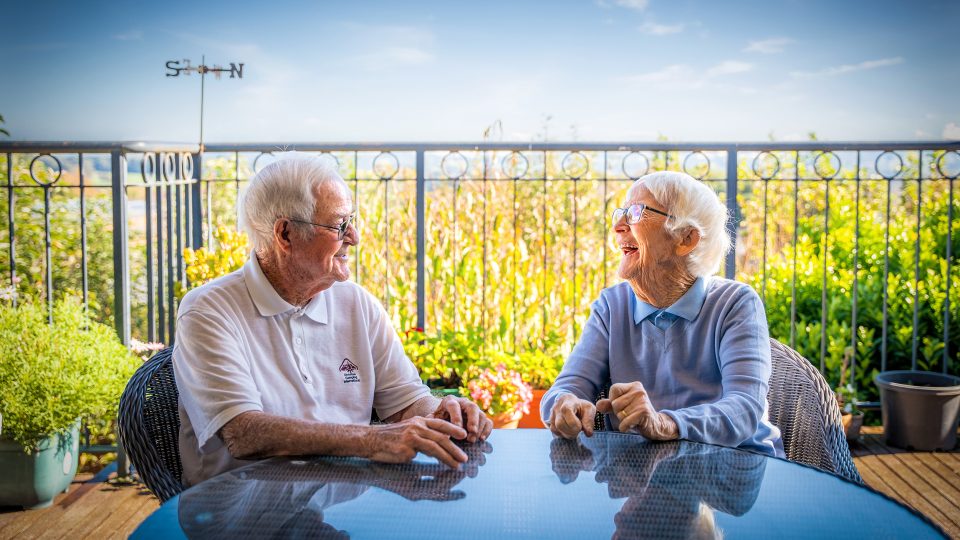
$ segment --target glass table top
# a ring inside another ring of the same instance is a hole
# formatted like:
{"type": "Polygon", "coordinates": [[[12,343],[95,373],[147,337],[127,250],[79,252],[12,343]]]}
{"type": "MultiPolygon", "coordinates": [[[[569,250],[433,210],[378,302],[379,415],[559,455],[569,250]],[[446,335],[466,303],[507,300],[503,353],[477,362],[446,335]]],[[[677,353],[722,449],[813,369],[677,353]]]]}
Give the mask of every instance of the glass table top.
{"type": "Polygon", "coordinates": [[[496,430],[485,444],[463,445],[471,460],[455,471],[422,454],[410,464],[388,465],[351,457],[271,458],[218,476],[188,490],[165,504],[134,533],[133,538],[608,538],[941,538],[939,530],[917,514],[883,495],[812,468],[743,451],[683,441],[653,443],[638,436],[606,432],[572,441],[556,439],[546,430],[496,430]]]}

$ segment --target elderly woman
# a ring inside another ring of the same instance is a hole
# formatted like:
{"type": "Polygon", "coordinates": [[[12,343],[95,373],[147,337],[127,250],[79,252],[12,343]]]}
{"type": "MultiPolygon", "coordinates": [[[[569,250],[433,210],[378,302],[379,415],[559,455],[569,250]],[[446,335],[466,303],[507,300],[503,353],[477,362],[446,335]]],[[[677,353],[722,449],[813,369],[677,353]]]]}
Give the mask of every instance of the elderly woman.
{"type": "Polygon", "coordinates": [[[772,366],[764,308],[756,292],[745,284],[713,276],[731,245],[725,227],[727,211],[711,188],[683,173],[660,172],[642,177],[629,189],[624,207],[613,212],[613,225],[617,243],[624,254],[617,274],[626,281],[602,291],[581,336],[557,380],[541,402],[541,417],[555,435],[574,439],[581,431],[592,436],[596,410],[606,414],[607,427],[639,434],[653,440],[681,439],[752,449],[769,455],[784,456],[779,430],[768,421],[766,394],[772,366]],[[593,405],[594,398],[609,383],[609,396],[593,405]]]}

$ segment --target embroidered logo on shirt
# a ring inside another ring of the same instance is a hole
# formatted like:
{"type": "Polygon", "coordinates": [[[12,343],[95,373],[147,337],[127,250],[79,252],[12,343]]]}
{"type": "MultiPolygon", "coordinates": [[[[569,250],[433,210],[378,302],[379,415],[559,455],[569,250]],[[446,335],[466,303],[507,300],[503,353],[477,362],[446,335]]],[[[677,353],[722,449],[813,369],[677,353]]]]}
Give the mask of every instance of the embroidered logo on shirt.
{"type": "Polygon", "coordinates": [[[357,373],[359,368],[348,359],[350,358],[344,358],[338,370],[345,375],[343,381],[345,383],[361,382],[357,373]]]}

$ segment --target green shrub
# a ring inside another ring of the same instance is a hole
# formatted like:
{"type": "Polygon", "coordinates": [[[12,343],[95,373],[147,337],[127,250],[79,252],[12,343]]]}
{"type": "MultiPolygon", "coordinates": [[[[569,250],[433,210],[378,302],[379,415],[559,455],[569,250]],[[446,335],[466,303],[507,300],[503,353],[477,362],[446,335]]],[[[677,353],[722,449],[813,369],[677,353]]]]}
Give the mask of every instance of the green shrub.
{"type": "Polygon", "coordinates": [[[24,445],[28,452],[41,440],[54,433],[63,432],[78,418],[90,415],[114,416],[119,397],[126,383],[140,363],[121,343],[112,328],[90,320],[77,298],[65,297],[54,304],[52,325],[48,323],[48,313],[45,304],[28,301],[14,307],[8,304],[0,305],[0,412],[3,416],[3,437],[24,445]]]}

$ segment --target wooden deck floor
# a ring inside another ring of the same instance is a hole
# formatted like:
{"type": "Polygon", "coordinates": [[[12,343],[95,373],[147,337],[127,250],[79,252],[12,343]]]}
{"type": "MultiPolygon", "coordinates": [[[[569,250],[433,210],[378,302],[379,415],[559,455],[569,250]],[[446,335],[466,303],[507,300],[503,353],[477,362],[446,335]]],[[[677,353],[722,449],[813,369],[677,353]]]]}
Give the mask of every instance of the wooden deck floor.
{"type": "MultiPolygon", "coordinates": [[[[110,468],[96,477],[89,475],[78,476],[68,493],[58,496],[52,507],[43,510],[25,511],[0,507],[0,539],[33,538],[107,539],[128,537],[145,518],[159,506],[159,501],[142,486],[121,484],[107,481],[111,475],[110,468]]],[[[875,489],[920,511],[942,527],[953,538],[960,539],[960,450],[944,453],[910,452],[885,446],[880,428],[865,428],[860,442],[850,445],[856,464],[865,482],[875,489]]]]}
{"type": "Polygon", "coordinates": [[[851,444],[851,450],[857,467],[865,483],[877,490],[921,512],[943,528],[952,538],[960,539],[960,448],[947,452],[913,452],[885,446],[880,427],[866,427],[859,442],[851,444]]]}

